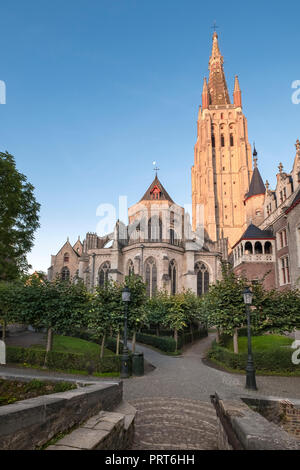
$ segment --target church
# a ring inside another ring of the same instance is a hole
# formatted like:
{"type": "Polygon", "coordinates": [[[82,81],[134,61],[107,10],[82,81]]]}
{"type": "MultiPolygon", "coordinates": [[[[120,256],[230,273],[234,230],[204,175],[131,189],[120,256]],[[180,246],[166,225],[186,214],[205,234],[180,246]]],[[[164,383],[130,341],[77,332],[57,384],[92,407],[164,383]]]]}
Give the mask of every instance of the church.
{"type": "Polygon", "coordinates": [[[297,282],[292,283],[288,249],[283,250],[283,261],[277,254],[279,250],[276,239],[286,242],[281,248],[286,248],[288,227],[279,223],[280,231],[286,230],[286,237],[276,233],[276,224],[279,219],[288,217],[286,213],[282,214],[282,209],[293,217],[293,229],[297,235],[291,237],[291,249],[296,249],[298,254],[295,276],[300,268],[300,197],[299,193],[300,173],[300,148],[297,140],[297,152],[292,174],[283,173],[282,167],[278,179],[278,190],[270,192],[268,183],[264,184],[258,169],[256,149],[252,153],[248,136],[247,121],[242,108],[242,95],[237,75],[235,79],[232,103],[229,95],[217,33],[214,31],[211,57],[209,61],[209,79],[203,79],[202,104],[199,109],[197,124],[197,139],[194,148],[194,165],[192,169],[192,223],[182,207],[175,203],[162,184],[157,174],[141,199],[128,210],[129,225],[117,220],[114,232],[101,237],[89,231],[82,243],[79,238],[73,246],[68,239],[56,255],[51,257],[51,265],[48,271],[49,281],[60,275],[62,279],[81,278],[90,289],[104,285],[107,280],[123,281],[125,276],[131,273],[140,274],[146,283],[148,296],[152,297],[156,290],[164,289],[173,294],[189,288],[199,296],[208,291],[209,286],[221,277],[221,261],[229,259],[238,275],[244,275],[253,281],[271,273],[266,283],[267,289],[280,286],[293,287],[297,282]]]}

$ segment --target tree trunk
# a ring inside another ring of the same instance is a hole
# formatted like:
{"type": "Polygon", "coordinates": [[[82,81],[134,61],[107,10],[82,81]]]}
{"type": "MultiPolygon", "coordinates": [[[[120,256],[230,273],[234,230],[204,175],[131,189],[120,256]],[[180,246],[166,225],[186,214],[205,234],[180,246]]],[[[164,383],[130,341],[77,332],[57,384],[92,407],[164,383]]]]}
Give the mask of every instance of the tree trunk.
{"type": "Polygon", "coordinates": [[[178,345],[178,332],[176,328],[174,331],[174,338],[176,345],[175,353],[176,351],[177,353],[178,345]]]}
{"type": "Polygon", "coordinates": [[[220,342],[220,332],[218,328],[217,327],[216,339],[216,343],[219,344],[220,342]]]}
{"type": "Polygon", "coordinates": [[[193,330],[192,323],[190,323],[190,331],[192,339],[192,343],[194,341],[193,330]]]}
{"type": "Polygon", "coordinates": [[[101,348],[100,357],[102,359],[104,355],[104,350],[106,335],[104,334],[102,338],[101,348]]]}
{"type": "Polygon", "coordinates": [[[116,355],[119,355],[119,351],[120,339],[120,334],[119,330],[117,335],[116,350],[116,355]]]}
{"type": "Polygon", "coordinates": [[[157,326],[156,329],[156,334],[159,338],[160,335],[159,330],[159,326],[157,326]]]}
{"type": "Polygon", "coordinates": [[[46,352],[45,356],[44,365],[45,369],[47,367],[48,353],[52,350],[53,346],[53,330],[52,328],[48,328],[47,337],[46,352]]]}
{"type": "Polygon", "coordinates": [[[136,332],[134,329],[133,333],[132,342],[132,353],[135,353],[136,339],[136,332]]]}
{"type": "Polygon", "coordinates": [[[5,343],[6,335],[6,321],[7,320],[3,319],[3,325],[2,329],[3,327],[2,334],[2,339],[5,343]]]}
{"type": "Polygon", "coordinates": [[[234,331],[233,339],[234,353],[237,354],[238,354],[239,350],[238,347],[238,330],[237,327],[234,331]]]}

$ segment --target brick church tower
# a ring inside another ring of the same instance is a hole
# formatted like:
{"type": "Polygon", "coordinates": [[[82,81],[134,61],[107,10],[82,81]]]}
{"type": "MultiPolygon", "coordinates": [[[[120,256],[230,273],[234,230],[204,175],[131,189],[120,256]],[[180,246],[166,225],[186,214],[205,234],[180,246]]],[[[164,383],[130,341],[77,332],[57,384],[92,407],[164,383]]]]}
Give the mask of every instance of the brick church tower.
{"type": "Polygon", "coordinates": [[[197,124],[197,140],[194,150],[194,164],[192,172],[193,231],[199,222],[199,205],[203,206],[204,210],[203,217],[204,228],[206,236],[215,241],[223,237],[228,237],[230,250],[246,230],[246,209],[244,204],[245,196],[248,192],[252,175],[252,160],[251,149],[248,139],[247,121],[242,111],[242,105],[241,92],[237,75],[235,79],[233,98],[233,104],[231,104],[223,67],[223,58],[219,48],[217,32],[213,36],[212,54],[209,63],[209,81],[204,79],[202,98],[202,107],[200,106],[197,124]]]}

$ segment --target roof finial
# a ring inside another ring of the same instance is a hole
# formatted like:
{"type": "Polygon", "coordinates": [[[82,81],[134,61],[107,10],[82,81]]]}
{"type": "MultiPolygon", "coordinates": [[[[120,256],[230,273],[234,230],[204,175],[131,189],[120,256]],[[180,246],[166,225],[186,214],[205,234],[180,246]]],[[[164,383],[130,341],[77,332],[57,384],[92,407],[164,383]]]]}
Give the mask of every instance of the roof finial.
{"type": "Polygon", "coordinates": [[[278,167],[280,173],[282,173],[283,169],[283,165],[280,161],[280,163],[278,167]]]}
{"type": "Polygon", "coordinates": [[[214,34],[213,37],[216,37],[214,36],[218,37],[216,30],[216,29],[220,28],[217,26],[216,20],[214,20],[214,25],[213,23],[212,29],[214,30],[214,34]]]}
{"type": "Polygon", "coordinates": [[[257,162],[258,160],[257,155],[258,155],[255,147],[255,143],[254,141],[254,145],[253,156],[254,168],[257,168],[257,162]]]}
{"type": "Polygon", "coordinates": [[[269,186],[269,183],[267,179],[265,184],[266,188],[267,193],[268,192],[270,184],[269,186]]]}
{"type": "Polygon", "coordinates": [[[153,165],[156,167],[153,169],[156,173],[156,178],[157,176],[157,172],[160,170],[157,166],[157,162],[155,161],[153,161],[153,165]]]}
{"type": "Polygon", "coordinates": [[[300,152],[300,142],[298,138],[295,145],[296,149],[298,155],[300,152]]]}

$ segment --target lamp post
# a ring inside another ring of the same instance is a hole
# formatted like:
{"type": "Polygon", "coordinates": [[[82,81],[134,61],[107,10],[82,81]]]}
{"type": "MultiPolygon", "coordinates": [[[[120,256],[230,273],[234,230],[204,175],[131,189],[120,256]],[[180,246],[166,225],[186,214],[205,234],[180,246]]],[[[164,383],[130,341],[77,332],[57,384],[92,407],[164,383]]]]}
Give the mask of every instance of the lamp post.
{"type": "Polygon", "coordinates": [[[252,351],[251,336],[250,313],[250,306],[252,302],[253,295],[249,287],[246,287],[243,292],[244,301],[246,308],[247,321],[248,343],[248,357],[246,369],[246,389],[257,390],[254,365],[252,351]]]}
{"type": "Polygon", "coordinates": [[[129,301],[130,303],[130,298],[131,294],[130,289],[126,286],[125,286],[122,292],[122,300],[124,303],[124,333],[123,348],[123,352],[121,358],[121,378],[128,378],[129,376],[129,357],[127,343],[127,323],[128,305],[129,301]]]}

